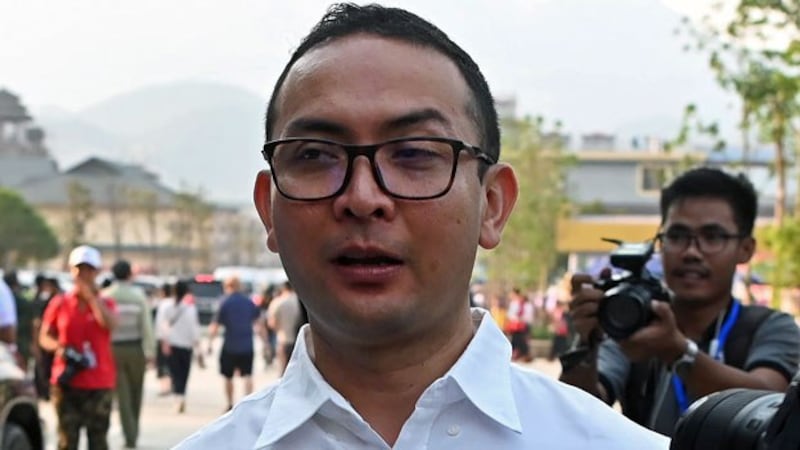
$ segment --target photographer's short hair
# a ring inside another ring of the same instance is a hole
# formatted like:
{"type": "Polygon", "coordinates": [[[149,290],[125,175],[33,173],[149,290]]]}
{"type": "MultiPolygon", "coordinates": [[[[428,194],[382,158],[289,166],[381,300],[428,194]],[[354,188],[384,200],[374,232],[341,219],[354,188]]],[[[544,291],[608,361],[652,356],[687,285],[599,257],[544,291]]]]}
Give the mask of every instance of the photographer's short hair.
{"type": "Polygon", "coordinates": [[[265,127],[267,140],[272,139],[272,127],[279,112],[275,110],[276,102],[285,79],[295,62],[310,50],[316,47],[325,45],[338,39],[362,33],[366,33],[397,40],[433,49],[448,57],[458,68],[470,90],[472,98],[469,105],[465,105],[477,128],[481,141],[478,145],[486,152],[497,159],[500,151],[500,134],[496,109],[488,84],[478,66],[469,55],[436,26],[416,15],[402,9],[386,7],[374,4],[360,6],[349,3],[333,4],[324,16],[304,39],[294,52],[277,81],[268,105],[265,127]]]}
{"type": "Polygon", "coordinates": [[[661,215],[661,224],[665,222],[669,209],[675,202],[690,198],[704,197],[725,200],[732,209],[739,233],[748,236],[752,234],[757,211],[757,194],[752,184],[744,174],[733,175],[717,168],[699,167],[688,171],[680,175],[661,191],[660,209],[661,215]]]}

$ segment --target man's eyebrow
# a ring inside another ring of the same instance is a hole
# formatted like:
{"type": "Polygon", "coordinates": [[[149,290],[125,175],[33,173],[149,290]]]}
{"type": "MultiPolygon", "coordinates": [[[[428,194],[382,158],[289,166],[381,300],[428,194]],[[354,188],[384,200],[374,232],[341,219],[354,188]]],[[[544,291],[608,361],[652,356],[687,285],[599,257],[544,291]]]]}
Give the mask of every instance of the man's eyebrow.
{"type": "Polygon", "coordinates": [[[387,129],[390,130],[400,129],[427,122],[437,122],[450,128],[452,122],[443,114],[439,110],[432,108],[422,108],[424,109],[414,110],[395,118],[389,120],[382,126],[387,129]]]}
{"type": "Polygon", "coordinates": [[[728,230],[720,224],[716,223],[709,223],[701,225],[696,228],[692,228],[687,225],[681,223],[677,223],[670,226],[666,231],[675,231],[704,232],[708,232],[721,231],[725,232],[728,230]]]}
{"type": "Polygon", "coordinates": [[[337,135],[343,135],[347,133],[346,127],[333,121],[321,118],[311,117],[302,117],[291,121],[286,128],[288,135],[287,137],[295,137],[302,136],[307,133],[321,133],[337,135]]]}
{"type": "MultiPolygon", "coordinates": [[[[333,120],[317,117],[301,117],[295,119],[288,123],[286,129],[287,137],[295,137],[302,136],[309,133],[321,133],[339,136],[344,136],[348,134],[349,130],[346,126],[333,120]]],[[[393,131],[428,122],[435,122],[445,126],[449,130],[451,127],[451,121],[443,114],[438,110],[434,108],[423,108],[418,110],[414,110],[393,118],[387,120],[380,126],[386,131],[393,131]]]]}

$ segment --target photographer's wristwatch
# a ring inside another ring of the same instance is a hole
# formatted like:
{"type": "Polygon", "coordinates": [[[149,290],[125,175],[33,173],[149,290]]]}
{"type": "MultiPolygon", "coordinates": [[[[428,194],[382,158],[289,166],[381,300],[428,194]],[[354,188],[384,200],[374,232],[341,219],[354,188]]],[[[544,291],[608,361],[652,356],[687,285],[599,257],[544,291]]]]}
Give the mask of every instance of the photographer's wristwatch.
{"type": "Polygon", "coordinates": [[[699,350],[698,346],[693,340],[686,338],[686,348],[682,356],[673,363],[672,370],[680,376],[685,376],[694,364],[699,350]]]}

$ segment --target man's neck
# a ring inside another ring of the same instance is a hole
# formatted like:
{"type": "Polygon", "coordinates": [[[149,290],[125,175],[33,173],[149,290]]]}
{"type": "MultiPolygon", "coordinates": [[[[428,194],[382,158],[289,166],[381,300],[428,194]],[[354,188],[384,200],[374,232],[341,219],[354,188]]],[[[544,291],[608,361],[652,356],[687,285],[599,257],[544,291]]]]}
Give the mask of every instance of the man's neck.
{"type": "Polygon", "coordinates": [[[432,335],[417,337],[385,346],[361,346],[329,341],[311,331],[309,343],[313,342],[316,366],[329,384],[347,399],[358,413],[375,429],[390,446],[394,444],[404,424],[413,411],[419,398],[428,386],[447,372],[462,354],[472,338],[475,329],[468,310],[450,324],[445,324],[432,335]]]}
{"type": "Polygon", "coordinates": [[[719,318],[720,314],[725,311],[731,299],[730,294],[711,302],[700,302],[688,300],[676,300],[673,309],[678,327],[689,338],[696,341],[702,340],[704,334],[710,325],[719,318]]]}

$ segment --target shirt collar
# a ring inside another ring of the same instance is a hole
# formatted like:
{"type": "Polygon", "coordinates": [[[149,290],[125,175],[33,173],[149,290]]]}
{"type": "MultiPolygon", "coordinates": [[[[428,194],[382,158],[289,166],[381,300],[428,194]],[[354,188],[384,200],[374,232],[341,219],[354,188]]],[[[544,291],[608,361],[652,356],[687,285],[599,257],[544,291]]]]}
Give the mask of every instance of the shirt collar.
{"type": "Polygon", "coordinates": [[[311,360],[306,342],[308,325],[304,325],[298,334],[296,344],[283,376],[276,389],[275,396],[261,432],[256,442],[255,448],[263,448],[273,444],[287,435],[312,417],[325,402],[329,400],[334,391],[323,378],[311,360]]]}
{"type": "Polygon", "coordinates": [[[446,376],[455,381],[472,404],[491,419],[517,433],[521,433],[522,429],[511,384],[511,348],[507,338],[500,330],[489,313],[481,309],[473,308],[472,317],[477,326],[477,331],[462,355],[446,376]]]}
{"type": "MultiPolygon", "coordinates": [[[[473,308],[472,318],[477,327],[477,331],[462,355],[441,381],[452,380],[475,407],[491,419],[517,433],[521,433],[522,429],[511,386],[511,349],[508,340],[485,310],[473,308]]],[[[311,360],[307,343],[309,325],[304,325],[299,332],[295,347],[283,377],[276,388],[274,399],[254,448],[265,448],[275,443],[310,419],[327,401],[347,410],[352,408],[347,401],[326,382],[311,360]]]]}

